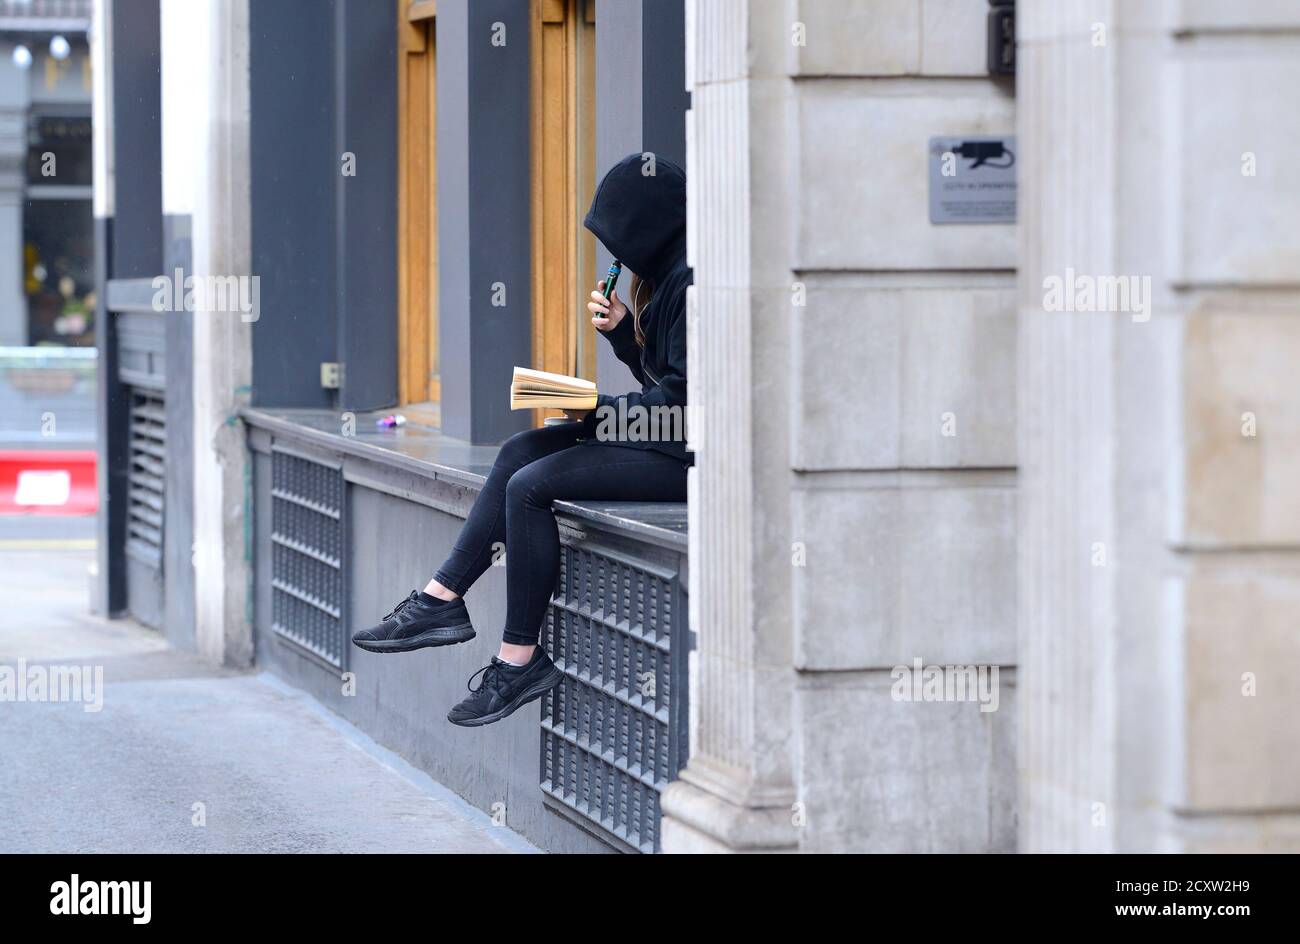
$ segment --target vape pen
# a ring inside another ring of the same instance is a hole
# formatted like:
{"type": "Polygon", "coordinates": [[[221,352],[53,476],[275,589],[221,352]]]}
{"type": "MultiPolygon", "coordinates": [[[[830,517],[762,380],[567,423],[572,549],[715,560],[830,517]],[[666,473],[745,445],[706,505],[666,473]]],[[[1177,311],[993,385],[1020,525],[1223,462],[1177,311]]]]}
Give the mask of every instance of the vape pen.
{"type": "Polygon", "coordinates": [[[604,297],[608,300],[612,295],[622,269],[622,263],[616,259],[611,264],[608,271],[604,289],[603,291],[604,297]]]}

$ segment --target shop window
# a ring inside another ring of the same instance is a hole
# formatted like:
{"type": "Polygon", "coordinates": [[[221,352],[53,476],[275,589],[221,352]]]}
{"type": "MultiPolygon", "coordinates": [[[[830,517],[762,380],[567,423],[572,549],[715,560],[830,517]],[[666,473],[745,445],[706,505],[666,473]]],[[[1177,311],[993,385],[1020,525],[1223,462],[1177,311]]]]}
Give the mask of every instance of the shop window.
{"type": "Polygon", "coordinates": [[[57,104],[48,111],[33,111],[29,118],[22,228],[22,277],[28,312],[28,344],[94,345],[93,315],[95,306],[91,166],[91,119],[88,115],[59,111],[57,104]]]}

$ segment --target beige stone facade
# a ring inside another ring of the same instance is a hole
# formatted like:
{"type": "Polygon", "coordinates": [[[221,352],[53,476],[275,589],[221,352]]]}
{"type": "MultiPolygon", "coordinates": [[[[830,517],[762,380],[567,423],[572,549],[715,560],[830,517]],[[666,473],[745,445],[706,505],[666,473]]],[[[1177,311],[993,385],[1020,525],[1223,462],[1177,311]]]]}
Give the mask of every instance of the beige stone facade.
{"type": "Polygon", "coordinates": [[[1300,10],[1284,2],[1020,0],[1015,86],[984,72],[984,4],[930,0],[694,0],[688,4],[689,175],[692,182],[693,392],[699,405],[692,501],[693,712],[691,764],[665,797],[665,850],[1078,851],[1293,850],[1300,844],[1300,388],[1297,384],[1300,189],[1290,169],[1300,140],[1292,93],[1300,84],[1300,10]],[[926,140],[933,135],[1018,135],[1018,225],[934,226],[927,217],[926,140]],[[926,665],[998,665],[999,707],[896,699],[893,670],[921,658],[926,665]],[[1107,291],[1107,280],[1136,279],[1122,310],[1052,311],[1044,281],[1072,273],[1107,291]]]}

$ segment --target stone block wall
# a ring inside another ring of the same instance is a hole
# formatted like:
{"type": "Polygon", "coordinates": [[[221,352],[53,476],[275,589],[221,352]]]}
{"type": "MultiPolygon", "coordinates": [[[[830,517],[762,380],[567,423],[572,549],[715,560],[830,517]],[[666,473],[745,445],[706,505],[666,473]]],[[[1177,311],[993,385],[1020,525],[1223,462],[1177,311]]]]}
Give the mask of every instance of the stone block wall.
{"type": "Polygon", "coordinates": [[[1300,401],[1295,378],[1300,240],[1292,223],[1300,209],[1300,190],[1288,165],[1300,139],[1292,92],[1300,81],[1300,13],[1293,4],[1263,1],[1229,4],[1184,0],[1144,4],[1031,0],[1019,3],[1021,141],[1033,137],[1021,183],[1019,628],[1021,676],[1021,847],[1030,851],[1297,851],[1300,847],[1300,636],[1296,633],[1300,583],[1300,401]],[[1091,277],[1128,277],[1149,282],[1146,311],[1116,308],[1072,313],[1045,310],[1042,281],[1069,268],[1091,277]]]}
{"type": "Polygon", "coordinates": [[[986,76],[984,4],[938,0],[793,0],[785,3],[697,0],[688,4],[688,78],[694,98],[688,129],[688,174],[693,186],[690,251],[695,269],[691,377],[698,412],[692,503],[693,626],[696,632],[691,762],[665,798],[665,850],[782,849],[809,851],[1003,851],[1015,848],[1016,788],[1015,486],[1016,478],[1015,225],[937,225],[928,220],[928,149],[931,136],[1013,134],[1016,122],[1013,89],[986,76]],[[919,659],[926,665],[980,664],[999,667],[998,709],[984,712],[972,701],[900,701],[891,671],[919,659]]]}

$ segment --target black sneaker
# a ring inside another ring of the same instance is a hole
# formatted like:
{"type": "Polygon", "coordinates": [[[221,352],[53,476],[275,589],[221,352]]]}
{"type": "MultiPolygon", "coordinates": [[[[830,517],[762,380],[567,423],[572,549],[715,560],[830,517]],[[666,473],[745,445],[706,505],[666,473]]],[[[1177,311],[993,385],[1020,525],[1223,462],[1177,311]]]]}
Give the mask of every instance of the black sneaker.
{"type": "Polygon", "coordinates": [[[524,666],[514,666],[496,657],[486,666],[471,677],[467,686],[472,694],[452,708],[447,717],[452,724],[469,727],[486,725],[505,718],[523,705],[535,700],[561,682],[563,674],[538,645],[530,662],[524,666]],[[483,678],[477,689],[470,686],[481,672],[483,678]]]}
{"type": "Polygon", "coordinates": [[[471,640],[476,636],[463,600],[444,601],[414,589],[379,625],[354,632],[352,642],[360,648],[373,652],[405,652],[427,647],[450,645],[471,640]]]}

